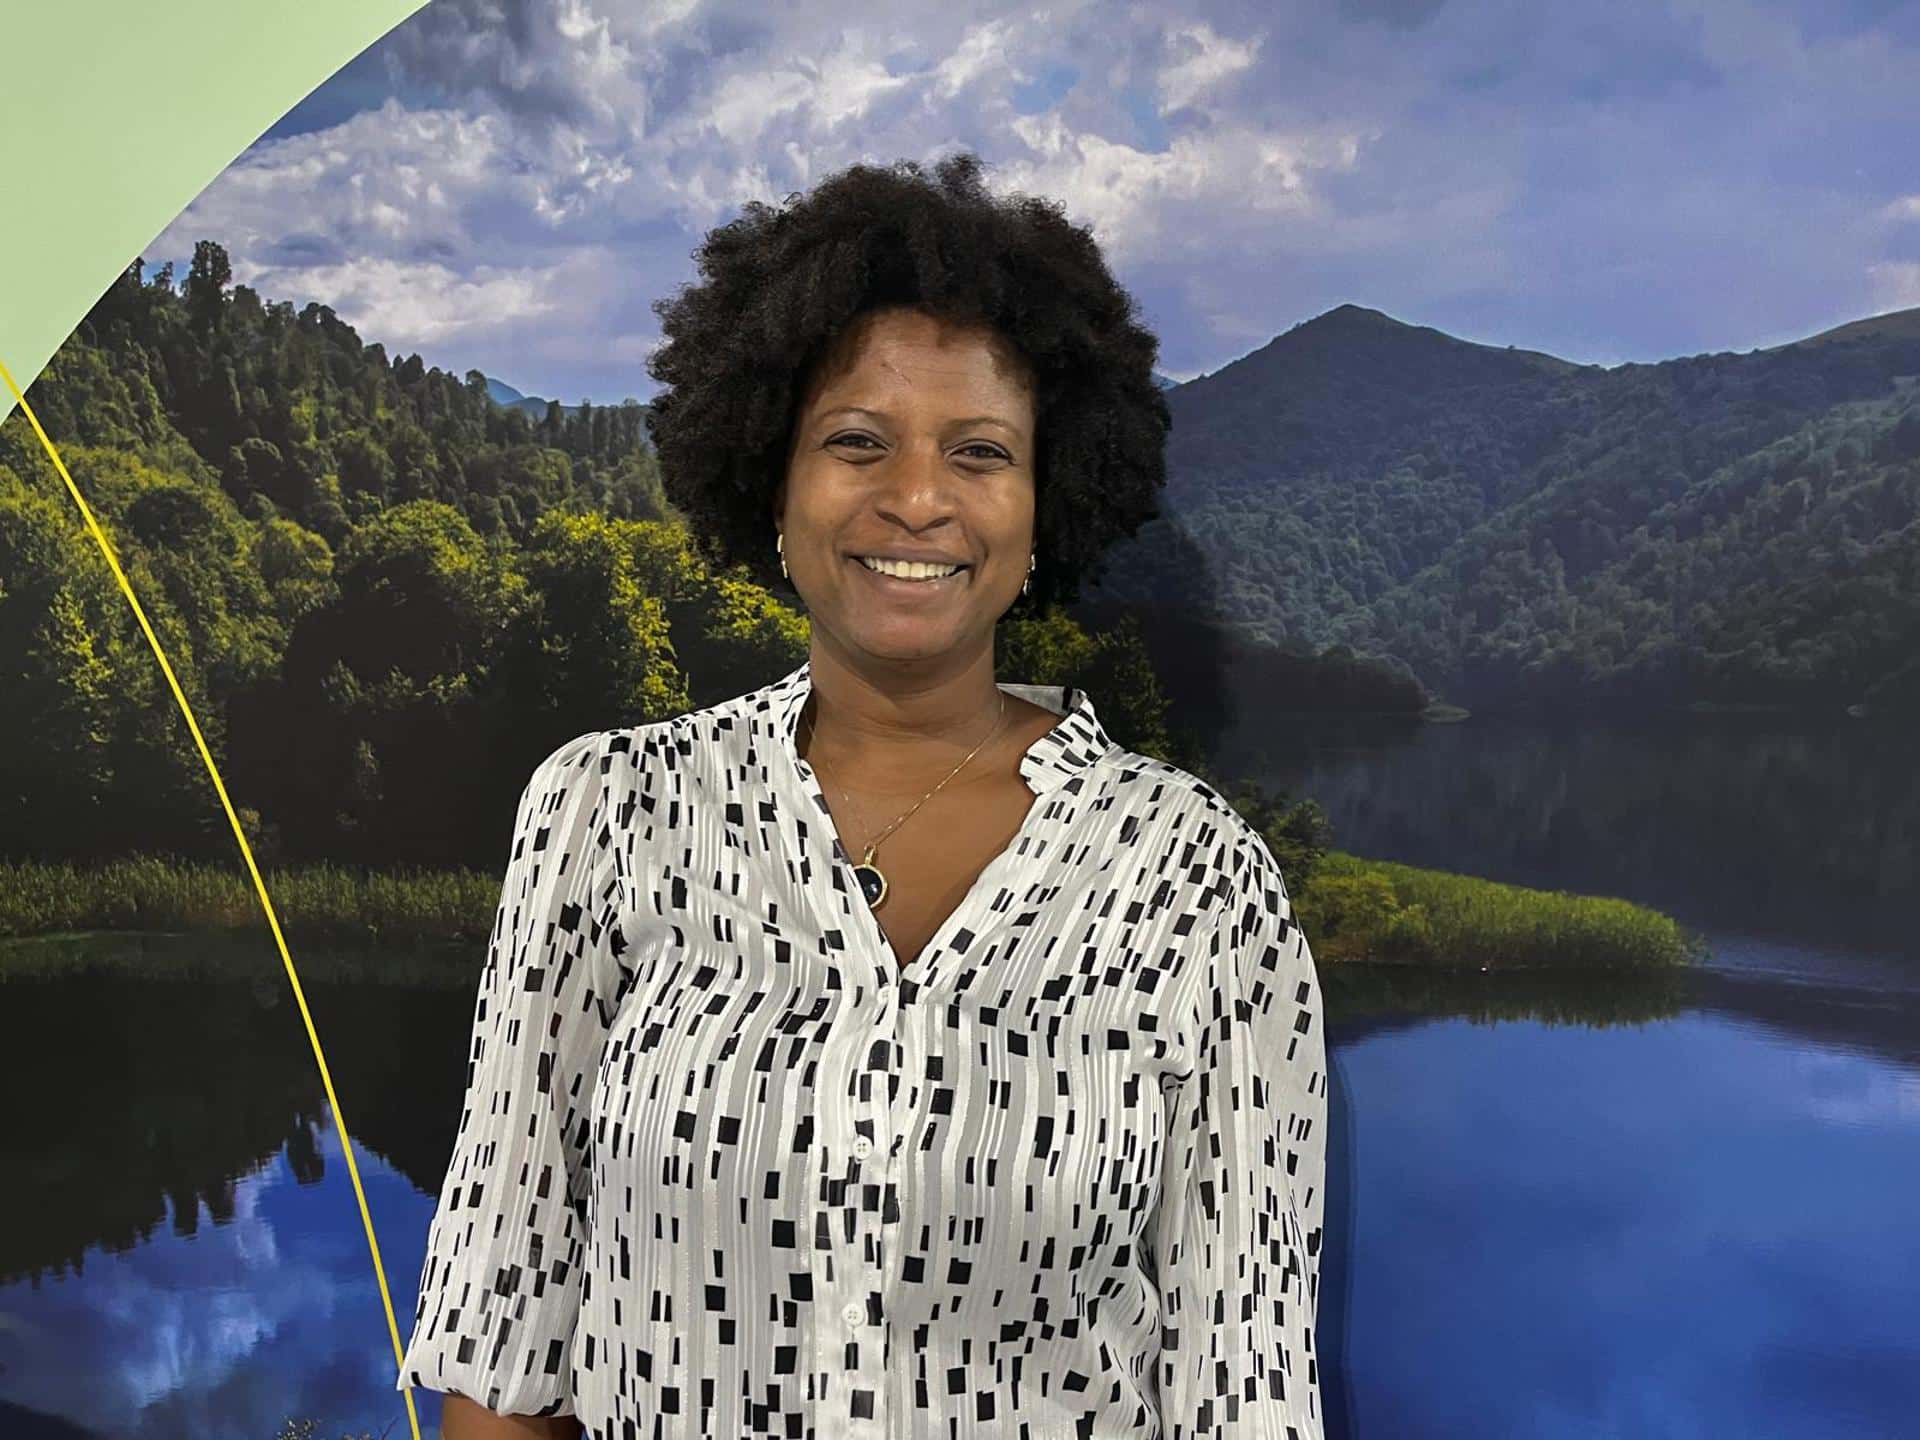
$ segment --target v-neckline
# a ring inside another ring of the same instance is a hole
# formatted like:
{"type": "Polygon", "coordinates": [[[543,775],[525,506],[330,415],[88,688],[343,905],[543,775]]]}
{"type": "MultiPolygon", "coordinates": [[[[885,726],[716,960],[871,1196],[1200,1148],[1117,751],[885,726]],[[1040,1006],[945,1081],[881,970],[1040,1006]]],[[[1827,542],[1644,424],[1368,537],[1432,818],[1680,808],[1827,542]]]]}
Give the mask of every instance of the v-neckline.
{"type": "MultiPolygon", "coordinates": [[[[920,972],[946,947],[977,899],[1017,855],[1046,807],[1047,792],[1035,790],[1026,774],[1028,760],[1070,718],[1072,711],[1052,711],[1050,706],[1041,705],[1056,716],[1054,725],[1041,732],[1026,748],[1017,767],[1021,782],[1033,797],[1013,837],[987,861],[955,905],[920,948],[911,962],[902,962],[876,912],[866,900],[853,870],[856,863],[843,841],[815,767],[804,757],[794,756],[813,803],[825,820],[830,852],[836,870],[842,871],[857,909],[862,912],[888,963],[884,971],[887,980],[913,978],[917,984],[920,972]]],[[[1004,690],[1026,691],[1013,697],[1031,699],[1033,686],[1000,686],[1004,690]]]]}

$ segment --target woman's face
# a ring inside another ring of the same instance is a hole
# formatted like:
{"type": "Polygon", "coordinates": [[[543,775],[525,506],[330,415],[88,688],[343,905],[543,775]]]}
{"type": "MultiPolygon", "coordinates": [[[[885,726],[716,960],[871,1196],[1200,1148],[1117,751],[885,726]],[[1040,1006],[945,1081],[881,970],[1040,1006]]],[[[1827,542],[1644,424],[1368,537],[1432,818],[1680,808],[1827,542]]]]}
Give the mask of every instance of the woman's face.
{"type": "Polygon", "coordinates": [[[894,308],[871,313],[822,366],[796,417],[786,476],[776,506],[789,572],[817,630],[851,656],[910,661],[991,648],[993,626],[1020,593],[1033,544],[1035,400],[1023,366],[987,329],[954,328],[917,310],[894,308]],[[875,572],[873,560],[916,560],[963,567],[945,578],[897,577],[875,572]]]}

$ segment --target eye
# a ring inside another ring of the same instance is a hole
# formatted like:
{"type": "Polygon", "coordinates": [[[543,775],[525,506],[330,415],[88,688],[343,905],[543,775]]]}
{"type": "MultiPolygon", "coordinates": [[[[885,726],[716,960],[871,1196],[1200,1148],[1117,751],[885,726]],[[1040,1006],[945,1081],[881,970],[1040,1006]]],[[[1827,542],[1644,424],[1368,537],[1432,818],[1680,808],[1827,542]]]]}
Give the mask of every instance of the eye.
{"type": "MultiPolygon", "coordinates": [[[[961,446],[959,453],[978,460],[997,460],[1010,463],[1012,457],[1000,447],[989,442],[980,441],[961,446]]],[[[832,437],[825,442],[826,447],[851,446],[857,449],[872,448],[884,448],[870,436],[862,432],[843,432],[832,437]]]]}

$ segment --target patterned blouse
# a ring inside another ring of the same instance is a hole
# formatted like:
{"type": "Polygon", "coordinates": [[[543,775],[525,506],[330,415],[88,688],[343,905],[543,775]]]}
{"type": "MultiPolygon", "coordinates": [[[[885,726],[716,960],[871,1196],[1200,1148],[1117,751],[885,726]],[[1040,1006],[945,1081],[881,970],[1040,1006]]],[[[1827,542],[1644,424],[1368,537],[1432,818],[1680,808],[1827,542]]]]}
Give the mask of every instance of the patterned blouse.
{"type": "Polygon", "coordinates": [[[1316,1440],[1323,1435],[1314,1337],[1324,1183],[1327,1079],[1316,968],[1272,852],[1222,797],[1184,769],[1117,747],[1076,688],[1000,685],[1065,717],[1026,751],[1019,770],[1036,797],[1018,833],[904,970],[860,892],[816,778],[794,743],[810,665],[768,686],[689,715],[570,739],[540,763],[520,798],[502,895],[479,984],[464,1109],[427,1245],[414,1326],[398,1383],[464,1395],[499,1413],[574,1414],[590,1436],[613,1439],[962,1440],[1316,1440]]]}

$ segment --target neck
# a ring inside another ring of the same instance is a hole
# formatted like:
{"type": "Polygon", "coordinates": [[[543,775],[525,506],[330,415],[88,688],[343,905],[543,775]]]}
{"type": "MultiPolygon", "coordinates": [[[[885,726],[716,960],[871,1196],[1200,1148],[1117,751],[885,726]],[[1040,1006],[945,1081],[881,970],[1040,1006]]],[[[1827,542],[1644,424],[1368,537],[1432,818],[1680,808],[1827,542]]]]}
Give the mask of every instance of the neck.
{"type": "MultiPolygon", "coordinates": [[[[996,685],[991,647],[950,664],[930,662],[896,669],[851,663],[816,639],[809,657],[812,691],[795,738],[803,759],[826,766],[838,784],[878,793],[919,789],[946,773],[993,732],[1006,702],[996,685]]],[[[983,748],[973,764],[980,765],[988,756],[983,748]]]]}

